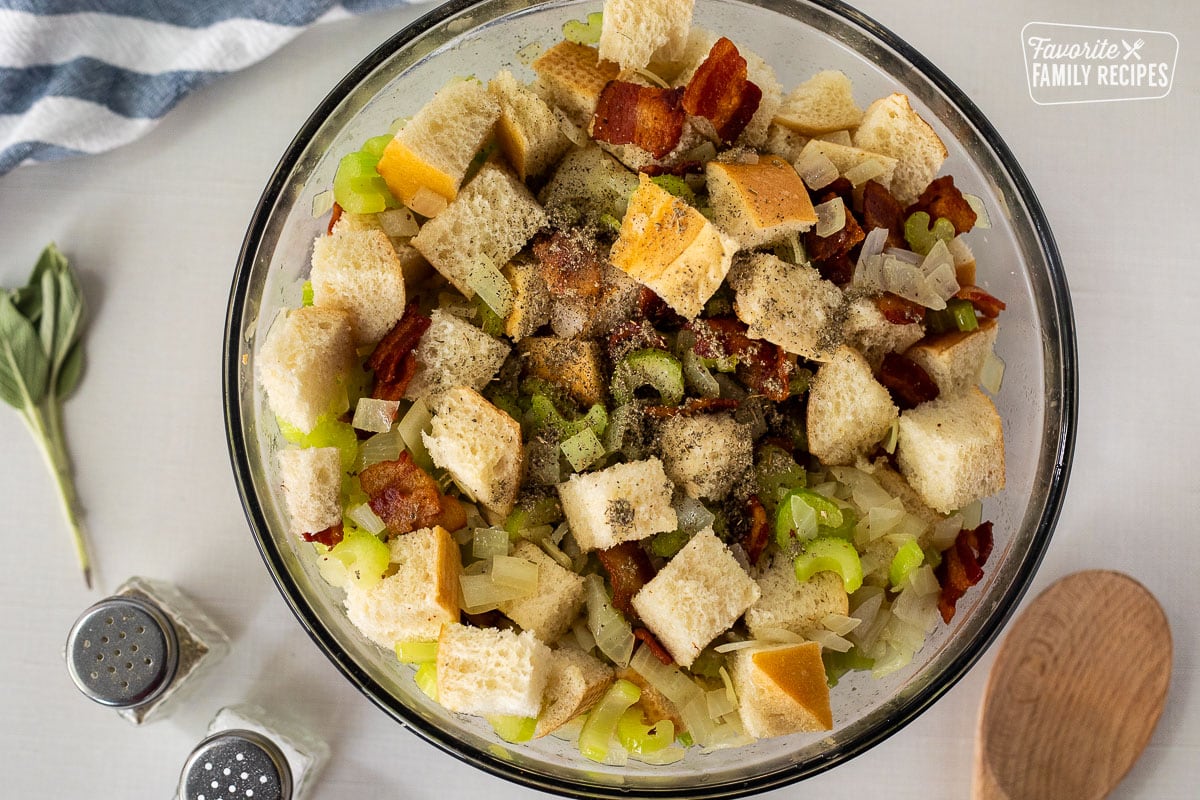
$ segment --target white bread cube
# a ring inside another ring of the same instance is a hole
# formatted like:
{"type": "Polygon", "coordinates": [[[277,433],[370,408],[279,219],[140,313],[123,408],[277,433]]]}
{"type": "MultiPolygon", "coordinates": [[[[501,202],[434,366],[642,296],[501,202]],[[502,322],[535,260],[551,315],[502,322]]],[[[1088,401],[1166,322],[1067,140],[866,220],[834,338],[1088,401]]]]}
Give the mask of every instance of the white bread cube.
{"type": "Polygon", "coordinates": [[[815,268],[804,265],[792,265],[768,253],[755,253],[731,275],[731,285],[736,292],[734,306],[736,315],[749,326],[748,336],[768,340],[789,352],[814,361],[827,361],[841,340],[845,311],[845,300],[841,290],[834,284],[824,279],[815,268]]]}
{"type": "Polygon", "coordinates": [[[871,368],[863,356],[851,347],[842,346],[816,372],[810,389],[807,410],[808,451],[826,465],[852,464],[860,456],[865,454],[887,434],[899,413],[887,389],[874,378],[871,368]]]}
{"type": "Polygon", "coordinates": [[[538,329],[550,322],[551,296],[536,264],[526,261],[511,261],[502,271],[507,279],[512,290],[513,298],[512,307],[505,321],[505,334],[516,342],[531,335],[538,329]]]}
{"type": "Polygon", "coordinates": [[[647,67],[654,58],[669,61],[680,57],[687,43],[693,9],[694,0],[606,0],[603,12],[603,22],[599,45],[599,57],[617,64],[624,70],[635,70],[647,67]]]}
{"type": "Polygon", "coordinates": [[[501,149],[509,163],[522,181],[541,174],[569,148],[570,142],[561,131],[558,121],[549,105],[530,89],[517,81],[509,70],[502,70],[489,82],[488,89],[500,104],[501,112],[497,127],[497,138],[501,149]]]}
{"type": "Polygon", "coordinates": [[[331,231],[335,234],[344,229],[350,231],[383,231],[388,237],[399,261],[406,286],[413,286],[426,278],[432,272],[432,268],[421,254],[408,243],[415,231],[416,221],[412,216],[412,212],[405,208],[388,210],[377,214],[357,214],[343,211],[331,231]],[[389,233],[389,229],[382,224],[383,215],[406,214],[414,227],[413,233],[401,235],[389,233]]]}
{"type": "Polygon", "coordinates": [[[925,503],[939,513],[950,513],[974,501],[991,495],[1003,489],[1005,484],[1005,453],[1001,420],[991,400],[977,388],[972,387],[963,394],[924,403],[901,414],[896,456],[901,473],[925,503]]]}
{"type": "Polygon", "coordinates": [[[387,145],[377,167],[393,195],[408,207],[425,216],[435,216],[454,199],[473,159],[489,138],[500,115],[500,106],[476,80],[453,80],[440,89],[387,145]]]}
{"type": "Polygon", "coordinates": [[[459,617],[459,575],[461,571],[461,556],[459,547],[449,532],[440,526],[419,530],[393,537],[389,543],[392,574],[365,591],[352,581],[347,584],[345,603],[348,618],[368,638],[385,648],[392,648],[398,642],[437,641],[443,625],[458,623],[459,617]]]}
{"type": "Polygon", "coordinates": [[[524,598],[504,602],[499,605],[499,610],[523,629],[534,633],[540,641],[549,644],[556,642],[566,631],[577,616],[584,602],[584,579],[579,575],[563,567],[532,542],[523,539],[513,547],[512,555],[533,562],[538,568],[537,590],[531,595],[524,598]]]}
{"type": "Polygon", "coordinates": [[[375,344],[391,329],[404,313],[406,301],[405,276],[403,266],[388,236],[381,230],[355,230],[336,225],[333,234],[321,236],[314,240],[310,278],[312,285],[314,306],[341,308],[350,315],[356,344],[375,344]]]}
{"type": "Polygon", "coordinates": [[[413,352],[418,366],[405,392],[405,397],[413,400],[434,395],[455,386],[465,386],[480,390],[489,383],[499,370],[510,351],[510,347],[502,341],[449,312],[436,308],[431,314],[431,323],[413,352]]]}
{"type": "Polygon", "coordinates": [[[586,128],[590,121],[604,87],[608,82],[616,79],[620,71],[618,65],[610,61],[601,60],[598,50],[592,47],[563,40],[546,51],[533,62],[532,67],[538,77],[538,87],[577,125],[586,128]]]}
{"type": "Polygon", "coordinates": [[[484,165],[443,212],[423,225],[410,243],[425,256],[429,263],[467,298],[474,298],[475,292],[467,282],[476,264],[490,262],[498,269],[506,264],[546,222],[545,214],[527,188],[506,169],[490,163],[484,165]]]}
{"type": "Polygon", "coordinates": [[[745,612],[745,621],[753,638],[761,638],[770,630],[786,630],[802,635],[819,627],[828,614],[848,614],[848,597],[840,576],[833,572],[819,572],[806,582],[797,582],[792,558],[777,554],[770,566],[757,579],[761,594],[759,600],[745,612]]]}
{"type": "Polygon", "coordinates": [[[623,219],[619,235],[611,250],[610,258],[613,264],[635,280],[652,289],[676,312],[689,319],[696,317],[726,277],[738,246],[736,241],[722,233],[698,211],[660,187],[643,174],[623,219]]]}
{"type": "Polygon", "coordinates": [[[565,647],[552,651],[551,671],[545,690],[541,712],[537,721],[534,737],[539,738],[556,730],[590,709],[603,695],[614,680],[613,668],[577,648],[565,647]]]}
{"type": "Polygon", "coordinates": [[[271,410],[278,418],[306,433],[314,428],[320,416],[335,411],[340,399],[345,395],[343,379],[357,358],[350,316],[343,310],[335,308],[301,307],[282,314],[274,321],[256,358],[256,370],[271,410]]]}
{"type": "Polygon", "coordinates": [[[747,427],[738,422],[729,414],[699,414],[694,416],[678,415],[668,418],[660,427],[660,438],[663,464],[666,474],[691,497],[722,501],[737,481],[751,470],[753,458],[753,441],[747,427]]]}
{"type": "Polygon", "coordinates": [[[868,107],[853,137],[855,147],[896,158],[898,162],[890,186],[891,191],[902,206],[907,206],[916,200],[937,174],[948,153],[942,141],[924,119],[912,108],[906,95],[897,93],[877,100],[868,107]]]}
{"type": "Polygon", "coordinates": [[[983,319],[976,330],[968,332],[952,332],[929,338],[916,344],[905,352],[905,356],[921,366],[938,387],[940,396],[951,396],[960,394],[979,384],[979,375],[984,362],[992,351],[998,334],[998,326],[994,319],[983,319]]]}
{"type": "Polygon", "coordinates": [[[523,360],[523,368],[529,376],[552,382],[564,388],[573,399],[585,406],[604,402],[607,394],[607,379],[602,348],[598,342],[554,337],[530,337],[521,341],[518,348],[523,360]]]}
{"type": "Polygon", "coordinates": [[[336,447],[319,448],[290,448],[279,451],[277,455],[279,467],[280,481],[293,534],[319,533],[342,520],[342,509],[339,501],[342,475],[340,452],[336,447]]]}
{"type": "Polygon", "coordinates": [[[632,603],[639,616],[680,666],[689,667],[704,647],[720,634],[729,629],[760,596],[759,587],[740,565],[726,545],[708,528],[698,533],[634,596],[632,603]]]}
{"type": "Polygon", "coordinates": [[[565,517],[576,541],[584,552],[597,549],[607,549],[626,541],[644,539],[657,533],[673,530],[677,527],[677,518],[671,502],[674,487],[664,472],[662,462],[655,458],[647,460],[617,464],[600,471],[573,475],[569,480],[557,486],[565,517]]]}
{"type": "Polygon", "coordinates": [[[851,146],[839,144],[821,139],[811,139],[802,150],[799,159],[804,159],[811,156],[822,155],[829,159],[836,167],[840,175],[844,176],[848,171],[872,161],[877,162],[883,169],[883,173],[873,179],[886,187],[890,187],[898,161],[890,156],[872,152],[851,146]]]}
{"type": "Polygon", "coordinates": [[[452,712],[484,716],[499,715],[537,718],[541,707],[543,694],[551,672],[551,650],[527,630],[518,634],[510,630],[470,627],[459,624],[443,626],[439,640],[436,665],[438,702],[452,712]]]}
{"type": "Polygon", "coordinates": [[[764,247],[784,240],[789,236],[809,229],[818,220],[806,187],[792,165],[780,157],[766,156],[751,164],[711,161],[705,166],[706,179],[714,221],[719,228],[734,238],[742,249],[764,247]]]}
{"type": "Polygon", "coordinates": [[[520,424],[473,389],[462,386],[451,388],[436,398],[430,433],[422,433],[422,438],[435,465],[447,470],[458,485],[475,498],[493,521],[503,520],[513,509],[522,479],[523,453],[520,424]]]}
{"type": "Polygon", "coordinates": [[[767,649],[739,651],[731,655],[731,674],[739,705],[739,713],[747,734],[757,738],[766,738],[797,733],[831,730],[833,725],[828,686],[819,645],[813,641],[767,649]]]}
{"type": "Polygon", "coordinates": [[[844,73],[834,70],[827,70],[817,73],[786,96],[774,117],[775,123],[809,136],[817,136],[825,133],[857,127],[864,114],[855,102],[852,83],[844,73]]]}
{"type": "Polygon", "coordinates": [[[805,145],[810,141],[810,137],[780,125],[772,123],[767,130],[763,149],[768,153],[781,156],[789,162],[794,164],[798,159],[805,145]]]}
{"type": "Polygon", "coordinates": [[[887,353],[904,351],[924,337],[925,333],[924,325],[919,322],[897,324],[888,320],[879,309],[871,296],[857,296],[848,303],[844,332],[845,342],[859,351],[873,368],[878,368],[887,353]]]}

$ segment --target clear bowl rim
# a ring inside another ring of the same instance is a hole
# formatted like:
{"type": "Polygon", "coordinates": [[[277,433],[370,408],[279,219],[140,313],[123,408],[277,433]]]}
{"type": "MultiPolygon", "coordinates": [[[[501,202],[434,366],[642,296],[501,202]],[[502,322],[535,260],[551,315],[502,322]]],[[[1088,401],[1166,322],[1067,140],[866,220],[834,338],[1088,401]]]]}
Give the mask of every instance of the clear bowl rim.
{"type": "MultiPolygon", "coordinates": [[[[874,747],[909,724],[948,691],[976,664],[1015,612],[1042,561],[1061,510],[1073,458],[1076,434],[1078,375],[1073,313],[1063,264],[1045,213],[1020,165],[990,121],[953,81],[908,43],[869,16],[839,0],[805,0],[837,16],[891,48],[946,97],[988,145],[1021,198],[1046,262],[1056,324],[1050,333],[1062,358],[1056,374],[1060,398],[1054,465],[1041,516],[1028,553],[996,607],[942,675],[857,739],[838,745],[815,760],[736,781],[684,787],[638,787],[637,794],[648,797],[732,798],[780,788],[826,771],[874,747]]],[[[258,202],[240,250],[230,292],[223,343],[222,387],[227,443],[238,492],[257,547],[275,585],[306,633],[345,677],[374,704],[439,749],[480,770],[528,788],[579,798],[630,796],[629,789],[562,780],[530,771],[467,744],[413,712],[351,660],[313,608],[306,604],[271,536],[265,516],[252,485],[251,466],[243,432],[238,349],[250,278],[267,221],[304,149],[329,115],[373,71],[400,48],[430,29],[486,0],[451,0],[434,8],[380,44],[339,81],[306,120],[279,161],[258,202]]],[[[760,0],[746,0],[762,7],[771,5],[760,0]]]]}

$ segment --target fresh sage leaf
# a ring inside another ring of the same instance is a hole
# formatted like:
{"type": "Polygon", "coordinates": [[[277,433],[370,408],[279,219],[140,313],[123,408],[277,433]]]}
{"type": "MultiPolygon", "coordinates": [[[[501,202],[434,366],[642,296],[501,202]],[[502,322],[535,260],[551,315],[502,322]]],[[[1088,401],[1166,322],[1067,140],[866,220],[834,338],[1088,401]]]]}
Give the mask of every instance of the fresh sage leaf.
{"type": "Polygon", "coordinates": [[[49,364],[34,326],[22,315],[7,292],[0,296],[0,394],[8,404],[20,410],[40,404],[46,392],[49,364]]]}
{"type": "Polygon", "coordinates": [[[55,393],[59,401],[64,400],[74,393],[83,374],[85,361],[82,344],[78,343],[67,354],[58,372],[55,393]]]}

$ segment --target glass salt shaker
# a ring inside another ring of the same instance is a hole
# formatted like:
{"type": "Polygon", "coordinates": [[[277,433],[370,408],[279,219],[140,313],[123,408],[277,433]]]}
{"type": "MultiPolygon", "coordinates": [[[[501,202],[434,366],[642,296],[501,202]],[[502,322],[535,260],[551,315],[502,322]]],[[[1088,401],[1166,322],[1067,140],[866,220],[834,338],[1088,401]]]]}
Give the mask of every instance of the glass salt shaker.
{"type": "Polygon", "coordinates": [[[177,800],[214,800],[218,798],[262,800],[303,800],[328,758],[329,752],[327,745],[307,731],[287,721],[272,717],[259,706],[244,704],[220,709],[208,727],[208,736],[192,751],[181,772],[177,800]]]}
{"type": "Polygon", "coordinates": [[[114,594],[85,610],[70,630],[65,653],[68,669],[78,688],[93,701],[117,709],[120,715],[137,726],[166,716],[196,683],[195,679],[229,652],[229,640],[203,611],[171,584],[134,576],[119,587],[114,594]]]}

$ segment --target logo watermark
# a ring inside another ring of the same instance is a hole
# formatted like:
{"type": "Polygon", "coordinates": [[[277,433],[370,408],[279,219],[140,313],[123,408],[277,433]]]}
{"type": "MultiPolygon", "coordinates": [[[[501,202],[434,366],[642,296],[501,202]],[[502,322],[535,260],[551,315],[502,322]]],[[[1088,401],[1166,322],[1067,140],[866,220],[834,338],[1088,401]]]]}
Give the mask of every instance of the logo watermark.
{"type": "Polygon", "coordinates": [[[1179,43],[1175,35],[1170,32],[1037,22],[1030,22],[1022,28],[1021,37],[1031,100],[1040,105],[1118,101],[1164,98],[1172,88],[1179,43]]]}

